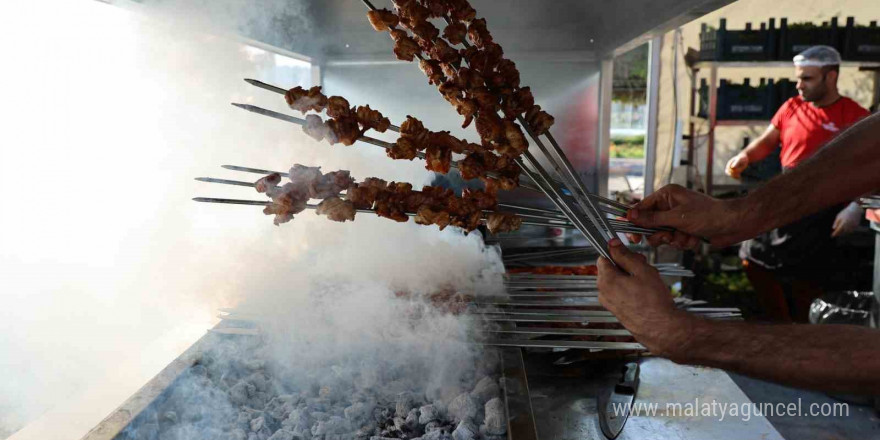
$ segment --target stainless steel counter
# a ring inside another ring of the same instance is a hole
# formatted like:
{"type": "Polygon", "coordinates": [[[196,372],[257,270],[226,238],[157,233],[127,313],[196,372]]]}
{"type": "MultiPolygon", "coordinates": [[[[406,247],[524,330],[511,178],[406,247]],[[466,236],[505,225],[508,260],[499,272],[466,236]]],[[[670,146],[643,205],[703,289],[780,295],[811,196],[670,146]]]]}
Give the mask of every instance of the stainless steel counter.
{"type": "MultiPolygon", "coordinates": [[[[656,415],[632,414],[618,439],[697,439],[774,440],[783,438],[765,417],[752,414],[747,421],[740,417],[731,417],[729,408],[722,421],[719,414],[703,416],[675,415],[667,410],[667,404],[680,404],[683,410],[688,403],[699,406],[715,401],[720,405],[752,405],[751,401],[726,373],[720,370],[679,365],[667,360],[658,358],[646,358],[641,361],[641,382],[636,401],[640,404],[657,404],[656,415]]],[[[616,380],[616,368],[607,368],[605,372],[593,371],[585,371],[588,375],[536,375],[530,370],[529,382],[531,399],[540,438],[562,440],[605,439],[598,426],[596,396],[616,380]]]]}

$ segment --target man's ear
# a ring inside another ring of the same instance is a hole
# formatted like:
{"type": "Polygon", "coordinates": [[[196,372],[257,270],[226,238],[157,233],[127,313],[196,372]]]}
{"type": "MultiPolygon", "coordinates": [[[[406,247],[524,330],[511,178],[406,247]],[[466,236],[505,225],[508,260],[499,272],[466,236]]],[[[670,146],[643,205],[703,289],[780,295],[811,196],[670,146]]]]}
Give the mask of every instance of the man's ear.
{"type": "Polygon", "coordinates": [[[826,78],[828,85],[833,85],[837,84],[839,76],[839,72],[835,70],[831,70],[826,73],[826,78]]]}

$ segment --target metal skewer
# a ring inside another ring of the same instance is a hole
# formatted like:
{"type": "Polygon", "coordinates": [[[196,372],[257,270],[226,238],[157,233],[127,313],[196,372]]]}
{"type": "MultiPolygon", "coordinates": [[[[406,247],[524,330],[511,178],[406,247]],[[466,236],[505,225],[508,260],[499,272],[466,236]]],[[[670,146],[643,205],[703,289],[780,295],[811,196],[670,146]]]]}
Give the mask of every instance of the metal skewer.
{"type": "MultiPolygon", "coordinates": [[[[193,201],[207,203],[229,204],[242,205],[265,206],[270,206],[273,202],[269,201],[246,200],[236,199],[217,198],[201,197],[196,197],[192,199],[193,201]]],[[[368,209],[356,209],[356,213],[373,214],[377,214],[376,210],[368,209]]],[[[538,222],[523,221],[522,224],[527,225],[535,225],[544,226],[544,223],[538,222]]],[[[306,209],[317,209],[318,205],[312,204],[306,204],[306,209]]],[[[413,217],[417,215],[414,213],[404,213],[409,217],[413,217]]],[[[486,218],[482,218],[480,222],[484,223],[486,222],[486,218]]]]}
{"type": "MultiPolygon", "coordinates": [[[[575,227],[564,218],[555,216],[533,214],[515,213],[520,217],[536,219],[539,221],[529,221],[529,225],[536,225],[554,227],[570,228],[575,227]]],[[[226,184],[235,186],[254,187],[255,183],[225,179],[206,177],[199,177],[194,180],[212,183],[226,184]]],[[[619,220],[614,220],[621,228],[627,232],[637,234],[649,234],[657,232],[655,229],[639,227],[619,220]]],[[[223,165],[224,168],[233,170],[250,172],[262,174],[272,174],[273,171],[229,165],[223,165]]],[[[287,177],[289,173],[276,172],[280,175],[287,177]]],[[[505,205],[514,208],[524,208],[517,205],[505,205]]],[[[488,213],[489,211],[483,211],[488,213]]]]}

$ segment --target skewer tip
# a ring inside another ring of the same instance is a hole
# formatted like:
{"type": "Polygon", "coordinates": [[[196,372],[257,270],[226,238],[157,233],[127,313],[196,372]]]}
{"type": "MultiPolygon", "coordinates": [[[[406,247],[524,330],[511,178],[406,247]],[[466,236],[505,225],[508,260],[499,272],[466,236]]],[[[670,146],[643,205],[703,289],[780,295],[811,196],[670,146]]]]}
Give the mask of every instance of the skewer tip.
{"type": "Polygon", "coordinates": [[[260,83],[260,81],[253,79],[249,78],[245,78],[244,81],[250,84],[255,85],[258,83],[260,83]]]}
{"type": "Polygon", "coordinates": [[[250,105],[238,103],[231,103],[233,106],[247,110],[251,107],[250,105]]]}

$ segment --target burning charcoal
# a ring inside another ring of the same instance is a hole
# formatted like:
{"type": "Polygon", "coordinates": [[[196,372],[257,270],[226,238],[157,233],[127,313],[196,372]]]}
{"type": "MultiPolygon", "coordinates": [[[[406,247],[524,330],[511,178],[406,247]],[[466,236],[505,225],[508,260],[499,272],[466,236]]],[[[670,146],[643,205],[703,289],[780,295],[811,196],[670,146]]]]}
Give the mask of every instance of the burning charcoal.
{"type": "Polygon", "coordinates": [[[451,435],[443,430],[436,430],[426,434],[420,438],[420,440],[451,440],[451,435]]]}
{"type": "Polygon", "coordinates": [[[437,409],[433,405],[429,404],[430,405],[425,405],[419,408],[419,425],[425,425],[429,422],[437,420],[439,416],[437,409]]]}
{"type": "Polygon", "coordinates": [[[397,397],[395,407],[395,415],[399,417],[406,417],[410,410],[415,407],[415,399],[412,393],[408,392],[403,392],[405,393],[400,393],[397,397]]]}
{"type": "Polygon", "coordinates": [[[329,420],[330,416],[330,415],[324,412],[318,411],[314,411],[309,414],[311,419],[315,421],[325,421],[329,420]]]}
{"type": "Polygon", "coordinates": [[[281,429],[277,431],[271,436],[270,436],[268,440],[294,440],[294,436],[293,432],[281,429]]]}
{"type": "Polygon", "coordinates": [[[237,405],[241,405],[242,406],[248,403],[252,397],[256,394],[256,387],[252,384],[242,380],[232,387],[229,392],[231,402],[237,405]]]}
{"type": "Polygon", "coordinates": [[[270,382],[268,378],[264,374],[260,372],[255,372],[246,378],[247,382],[253,384],[258,392],[265,392],[269,391],[270,382]]]}
{"type": "Polygon", "coordinates": [[[295,427],[298,426],[310,426],[310,419],[309,414],[307,409],[296,409],[291,412],[286,421],[287,426],[295,427]]]}
{"type": "Polygon", "coordinates": [[[406,420],[406,424],[412,428],[418,427],[419,423],[419,409],[413,408],[407,415],[406,420]]]}
{"type": "Polygon", "coordinates": [[[455,429],[452,433],[453,440],[472,440],[479,434],[479,430],[475,424],[468,420],[462,420],[455,429]]]}
{"type": "Polygon", "coordinates": [[[492,377],[487,376],[480,380],[477,384],[473,391],[471,392],[471,396],[477,404],[484,404],[491,399],[500,396],[500,388],[496,382],[492,377]]]}
{"type": "Polygon", "coordinates": [[[261,417],[254,418],[254,419],[250,421],[250,430],[253,432],[257,432],[261,430],[261,428],[263,428],[265,424],[265,418],[261,416],[261,417]]]}
{"type": "Polygon", "coordinates": [[[507,428],[507,420],[506,418],[504,404],[500,398],[496,397],[488,401],[485,406],[485,416],[483,428],[485,428],[486,434],[493,435],[500,435],[505,433],[507,428]]]}
{"type": "Polygon", "coordinates": [[[440,422],[435,420],[427,423],[424,429],[426,433],[434,431],[442,428],[442,426],[440,422]]]}
{"type": "Polygon", "coordinates": [[[357,423],[361,422],[367,419],[372,413],[374,408],[372,405],[362,402],[358,402],[344,409],[344,414],[345,418],[352,422],[357,423]]]}
{"type": "Polygon", "coordinates": [[[461,394],[457,397],[449,404],[447,412],[455,422],[473,419],[476,415],[479,409],[478,405],[470,395],[470,394],[466,392],[461,394]]]}

